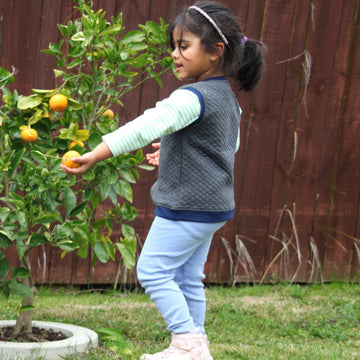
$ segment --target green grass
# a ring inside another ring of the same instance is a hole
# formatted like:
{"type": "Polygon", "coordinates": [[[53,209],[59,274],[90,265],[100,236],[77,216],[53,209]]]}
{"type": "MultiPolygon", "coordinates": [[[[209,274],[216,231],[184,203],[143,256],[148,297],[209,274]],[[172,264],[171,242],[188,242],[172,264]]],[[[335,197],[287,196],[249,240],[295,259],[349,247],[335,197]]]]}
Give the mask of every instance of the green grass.
{"type": "MultiPolygon", "coordinates": [[[[360,359],[360,285],[341,283],[305,285],[240,286],[235,288],[215,287],[207,287],[208,310],[206,327],[214,360],[254,359],[269,360],[274,359],[349,360],[360,359]]],[[[98,332],[101,344],[98,349],[69,358],[85,360],[111,359],[132,360],[137,359],[145,352],[157,352],[168,346],[169,336],[164,323],[157,310],[146,295],[138,291],[132,293],[88,291],[82,291],[72,288],[41,288],[35,301],[36,305],[34,316],[35,320],[65,322],[87,327],[98,332]]],[[[15,309],[19,299],[14,297],[8,301],[0,296],[0,319],[14,319],[17,315],[15,309]]]]}

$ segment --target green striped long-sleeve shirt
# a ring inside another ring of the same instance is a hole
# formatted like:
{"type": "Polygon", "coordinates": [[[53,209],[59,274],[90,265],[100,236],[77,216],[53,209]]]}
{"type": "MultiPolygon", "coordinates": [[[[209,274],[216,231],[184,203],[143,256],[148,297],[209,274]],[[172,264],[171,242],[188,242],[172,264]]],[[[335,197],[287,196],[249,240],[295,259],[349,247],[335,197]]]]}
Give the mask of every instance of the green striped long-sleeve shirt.
{"type": "MultiPolygon", "coordinates": [[[[194,92],[184,89],[180,89],[174,91],[169,97],[161,101],[157,102],[155,107],[147,110],[140,116],[111,133],[103,136],[103,140],[109,147],[113,155],[115,156],[141,148],[147,145],[153,141],[164,136],[180,130],[188,126],[198,119],[201,113],[201,103],[199,98],[194,92]]],[[[236,151],[239,148],[240,136],[238,136],[236,151]]]]}

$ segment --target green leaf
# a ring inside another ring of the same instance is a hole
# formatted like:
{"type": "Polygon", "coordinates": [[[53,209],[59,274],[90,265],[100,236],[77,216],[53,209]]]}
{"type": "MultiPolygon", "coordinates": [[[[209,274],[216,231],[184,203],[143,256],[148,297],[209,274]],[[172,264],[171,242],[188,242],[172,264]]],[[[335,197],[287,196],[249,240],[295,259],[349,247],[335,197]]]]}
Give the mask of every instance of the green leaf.
{"type": "Polygon", "coordinates": [[[4,231],[0,230],[0,248],[6,249],[12,245],[12,242],[10,236],[4,231]]]}
{"type": "Polygon", "coordinates": [[[94,247],[94,252],[99,261],[103,263],[107,263],[109,261],[110,257],[106,248],[104,244],[100,242],[97,242],[94,247]]]}
{"type": "Polygon", "coordinates": [[[67,34],[68,26],[60,24],[57,25],[63,37],[66,38],[67,34]]]}
{"type": "Polygon", "coordinates": [[[91,225],[93,229],[99,229],[101,227],[106,225],[106,218],[104,217],[102,217],[92,222],[91,225]]]}
{"type": "Polygon", "coordinates": [[[70,57],[74,57],[76,58],[81,56],[85,54],[86,52],[86,48],[81,46],[82,45],[76,45],[78,46],[74,46],[70,51],[68,56],[70,57]]]}
{"type": "Polygon", "coordinates": [[[127,200],[127,201],[132,202],[133,200],[133,193],[132,189],[130,185],[127,181],[120,179],[119,182],[118,186],[119,188],[119,194],[127,200]]]}
{"type": "Polygon", "coordinates": [[[66,186],[64,189],[64,198],[66,214],[68,214],[69,215],[76,205],[76,197],[74,193],[70,187],[66,186]]]}
{"type": "Polygon", "coordinates": [[[53,222],[58,219],[59,215],[60,214],[47,214],[45,215],[40,216],[34,221],[38,224],[45,224],[53,222]]]}
{"type": "Polygon", "coordinates": [[[102,200],[103,200],[107,199],[110,193],[111,187],[107,182],[103,181],[100,185],[100,191],[102,200]]]}
{"type": "Polygon", "coordinates": [[[16,244],[19,260],[23,258],[25,254],[27,249],[24,242],[21,238],[16,238],[15,242],[16,244]]]}
{"type": "Polygon", "coordinates": [[[40,51],[43,53],[45,53],[55,57],[57,56],[57,52],[54,51],[50,49],[44,49],[40,51]]]}
{"type": "Polygon", "coordinates": [[[138,167],[144,170],[151,171],[155,169],[155,167],[150,165],[144,164],[140,164],[142,165],[138,165],[138,167]]]}
{"type": "Polygon", "coordinates": [[[102,31],[99,35],[101,37],[113,34],[118,34],[125,28],[120,25],[112,25],[114,26],[109,26],[106,30],[102,31]]]}
{"type": "Polygon", "coordinates": [[[135,69],[145,67],[145,64],[147,64],[149,55],[146,53],[144,53],[133,59],[132,65],[135,69]]]}
{"type": "Polygon", "coordinates": [[[67,69],[71,69],[81,64],[84,61],[80,58],[78,58],[74,60],[67,65],[67,69]]]}
{"type": "MultiPolygon", "coordinates": [[[[80,110],[82,109],[82,105],[78,102],[75,100],[71,98],[68,98],[68,109],[71,110],[80,110]]],[[[79,134],[77,140],[81,140],[83,141],[87,140],[88,136],[88,130],[84,130],[78,130],[79,134]],[[87,135],[86,138],[82,139],[79,138],[84,136],[84,132],[86,132],[87,135]]]]}
{"type": "Polygon", "coordinates": [[[30,248],[33,248],[37,246],[46,244],[48,243],[48,239],[43,235],[42,234],[34,233],[29,239],[26,245],[30,248]]]}
{"type": "Polygon", "coordinates": [[[18,101],[18,103],[17,105],[20,110],[23,110],[37,107],[39,105],[42,103],[42,97],[39,96],[35,94],[34,95],[26,96],[21,97],[18,101]]]}
{"type": "Polygon", "coordinates": [[[53,70],[54,72],[54,74],[56,78],[59,77],[63,76],[65,73],[64,71],[55,69],[53,70]]]}
{"type": "Polygon", "coordinates": [[[44,95],[44,96],[49,98],[50,97],[56,93],[58,91],[55,89],[48,90],[46,89],[32,89],[32,92],[35,94],[44,95]]]}
{"type": "Polygon", "coordinates": [[[81,31],[77,33],[72,36],[71,39],[73,41],[85,41],[86,39],[85,35],[83,31],[81,31]]]}
{"type": "Polygon", "coordinates": [[[146,22],[146,27],[150,29],[154,34],[161,34],[163,33],[162,29],[158,24],[154,22],[149,20],[149,21],[146,22]]]}
{"type": "Polygon", "coordinates": [[[8,261],[6,257],[3,252],[0,252],[0,279],[3,279],[8,275],[9,271],[10,270],[8,261]]]}
{"type": "Polygon", "coordinates": [[[13,83],[15,80],[16,79],[12,76],[10,76],[10,72],[5,69],[1,67],[0,68],[0,86],[4,86],[13,83]]]}
{"type": "Polygon", "coordinates": [[[129,269],[133,268],[135,265],[135,261],[136,243],[135,239],[131,240],[123,240],[119,243],[115,244],[120,252],[125,266],[129,269]]]}
{"type": "Polygon", "coordinates": [[[27,221],[28,221],[27,217],[27,213],[22,210],[18,210],[20,211],[16,211],[16,218],[19,223],[22,229],[23,228],[27,228],[27,221]]]}
{"type": "Polygon", "coordinates": [[[94,168],[92,168],[90,169],[82,175],[83,180],[88,181],[90,181],[94,180],[96,176],[94,168]]]}
{"type": "Polygon", "coordinates": [[[92,208],[95,209],[97,208],[100,203],[100,197],[99,193],[95,190],[94,190],[91,195],[90,201],[91,203],[92,208]]]}
{"type": "Polygon", "coordinates": [[[35,309],[35,306],[31,305],[25,305],[21,307],[19,311],[22,312],[31,311],[35,309]]]}
{"type": "Polygon", "coordinates": [[[70,213],[70,216],[75,216],[82,212],[85,208],[87,203],[87,201],[85,201],[81,203],[73,208],[70,213]]]}
{"type": "Polygon", "coordinates": [[[103,335],[107,335],[107,336],[103,338],[106,338],[113,341],[121,341],[126,340],[126,338],[124,334],[123,334],[121,330],[110,328],[102,328],[97,330],[103,335]]]}
{"type": "Polygon", "coordinates": [[[145,38],[145,37],[144,33],[138,30],[133,30],[131,31],[130,31],[120,40],[120,44],[128,44],[134,42],[142,42],[145,38]]]}
{"type": "MultiPolygon", "coordinates": [[[[71,140],[75,139],[83,141],[87,140],[89,136],[89,131],[85,129],[80,129],[79,131],[79,125],[76,123],[71,123],[69,127],[70,128],[64,128],[60,129],[60,134],[58,137],[61,139],[66,139],[71,140]]],[[[69,98],[68,101],[69,106],[73,107],[76,103],[77,102],[72,102],[69,98]]],[[[77,103],[80,107],[81,109],[81,105],[77,103]]]]}
{"type": "Polygon", "coordinates": [[[129,43],[127,49],[132,51],[136,53],[137,52],[147,49],[147,45],[145,43],[141,42],[131,42],[133,43],[129,43]]]}
{"type": "Polygon", "coordinates": [[[14,279],[13,278],[9,285],[11,291],[16,294],[22,297],[26,297],[25,296],[29,297],[33,297],[33,295],[30,288],[26,285],[20,282],[18,282],[14,279]]]}
{"type": "Polygon", "coordinates": [[[84,248],[79,249],[77,253],[78,256],[83,259],[87,259],[88,255],[88,248],[86,247],[82,247],[84,248]]]}
{"type": "Polygon", "coordinates": [[[63,239],[66,238],[67,238],[72,235],[72,231],[71,227],[69,223],[67,223],[60,225],[61,224],[57,224],[55,227],[55,231],[54,234],[55,238],[58,242],[63,239]]]}
{"type": "MultiPolygon", "coordinates": [[[[49,48],[50,52],[54,53],[56,57],[56,54],[62,54],[61,47],[62,49],[62,45],[64,41],[65,40],[61,40],[58,44],[52,43],[49,44],[49,48]]],[[[46,50],[43,51],[46,52],[46,50]]]]}
{"type": "Polygon", "coordinates": [[[96,146],[102,142],[102,138],[100,134],[99,134],[94,131],[91,132],[89,137],[88,142],[87,142],[90,148],[90,150],[93,150],[96,146]]]}
{"type": "Polygon", "coordinates": [[[15,268],[12,267],[12,273],[14,277],[21,278],[25,278],[30,276],[30,272],[29,269],[23,267],[19,267],[15,268]]]}
{"type": "Polygon", "coordinates": [[[57,246],[62,250],[66,252],[71,252],[78,248],[78,245],[70,240],[62,240],[57,243],[57,246]]]}
{"type": "Polygon", "coordinates": [[[137,214],[137,210],[130,204],[126,202],[124,202],[120,210],[119,215],[122,219],[128,221],[132,221],[136,218],[137,214]]]}
{"type": "Polygon", "coordinates": [[[125,224],[122,224],[121,226],[121,230],[124,237],[128,239],[131,239],[135,237],[135,231],[133,227],[129,225],[125,224]]]}
{"type": "Polygon", "coordinates": [[[12,192],[11,194],[10,192],[11,199],[8,200],[19,209],[24,210],[25,210],[26,207],[26,203],[23,197],[16,193],[12,192]]]}
{"type": "Polygon", "coordinates": [[[132,170],[126,169],[124,168],[119,170],[120,175],[128,182],[131,183],[136,183],[136,181],[132,172],[130,171],[132,170]]]}
{"type": "Polygon", "coordinates": [[[112,170],[108,176],[107,182],[111,185],[115,184],[116,182],[117,184],[118,178],[118,174],[115,172],[113,171],[112,170]]]}
{"type": "Polygon", "coordinates": [[[80,245],[85,246],[86,244],[86,248],[89,241],[89,227],[87,222],[85,221],[82,223],[76,224],[73,230],[76,235],[77,241],[78,241],[80,245]]]}
{"type": "Polygon", "coordinates": [[[130,78],[134,77],[138,75],[138,72],[128,71],[119,71],[119,74],[124,77],[128,77],[130,78]]]}

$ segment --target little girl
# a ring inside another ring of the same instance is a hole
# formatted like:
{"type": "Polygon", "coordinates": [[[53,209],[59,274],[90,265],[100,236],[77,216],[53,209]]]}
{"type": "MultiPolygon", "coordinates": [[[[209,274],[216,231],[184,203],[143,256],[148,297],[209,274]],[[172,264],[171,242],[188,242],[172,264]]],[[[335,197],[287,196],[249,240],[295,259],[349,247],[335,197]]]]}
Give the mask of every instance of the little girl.
{"type": "Polygon", "coordinates": [[[103,142],[92,151],[72,160],[81,165],[73,170],[62,165],[62,170],[69,174],[81,174],[100,161],[143,147],[156,139],[161,138],[160,158],[158,152],[146,156],[151,164],[159,164],[158,179],[151,189],[151,194],[155,207],[155,218],[149,232],[137,264],[137,276],[142,285],[155,303],[172,334],[170,347],[159,353],[142,355],[142,360],[212,360],[204,329],[206,302],[203,286],[204,268],[213,235],[234,215],[233,167],[235,153],[239,145],[240,108],[231,86],[248,92],[256,86],[261,76],[264,64],[262,43],[247,39],[241,31],[235,18],[227,7],[213,1],[201,1],[186,9],[170,24],[168,32],[173,51],[172,55],[179,78],[191,82],[175,91],[166,99],[157,103],[155,108],[147,110],[144,114],[115,131],[103,137],[103,142]]]}

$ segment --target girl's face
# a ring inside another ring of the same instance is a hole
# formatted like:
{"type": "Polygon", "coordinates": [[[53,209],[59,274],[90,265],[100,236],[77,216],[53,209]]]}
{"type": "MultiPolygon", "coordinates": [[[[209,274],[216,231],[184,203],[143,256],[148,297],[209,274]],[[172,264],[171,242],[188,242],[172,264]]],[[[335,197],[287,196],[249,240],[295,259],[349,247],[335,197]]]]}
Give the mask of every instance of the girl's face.
{"type": "MultiPolygon", "coordinates": [[[[210,77],[219,76],[223,75],[221,71],[218,70],[219,54],[211,54],[203,49],[200,38],[186,29],[184,30],[181,38],[181,31],[179,27],[175,27],[173,33],[173,37],[175,48],[172,53],[172,54],[178,75],[181,80],[185,80],[200,81],[210,77]]],[[[220,48],[222,43],[220,43],[220,48]]]]}

